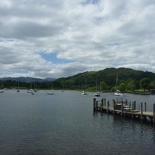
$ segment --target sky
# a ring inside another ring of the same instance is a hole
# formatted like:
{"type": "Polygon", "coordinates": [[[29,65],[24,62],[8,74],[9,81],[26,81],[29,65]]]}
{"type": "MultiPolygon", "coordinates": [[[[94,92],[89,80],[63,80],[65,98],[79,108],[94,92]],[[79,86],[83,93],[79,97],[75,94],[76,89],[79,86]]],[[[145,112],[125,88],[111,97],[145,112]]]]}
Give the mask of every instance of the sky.
{"type": "Polygon", "coordinates": [[[88,71],[97,71],[112,67],[117,68],[121,67],[130,68],[137,70],[148,71],[155,73],[155,0],[132,0],[128,1],[122,0],[45,0],[1,0],[0,5],[0,77],[20,77],[55,78],[66,77],[88,71]]]}

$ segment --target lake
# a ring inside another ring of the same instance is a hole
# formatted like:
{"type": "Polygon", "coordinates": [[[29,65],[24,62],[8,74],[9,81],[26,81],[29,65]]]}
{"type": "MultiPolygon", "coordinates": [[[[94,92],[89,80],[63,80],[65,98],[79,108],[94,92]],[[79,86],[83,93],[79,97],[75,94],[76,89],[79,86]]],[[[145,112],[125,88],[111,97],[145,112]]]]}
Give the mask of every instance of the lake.
{"type": "MultiPolygon", "coordinates": [[[[78,91],[54,91],[55,95],[46,95],[46,91],[39,91],[33,95],[32,95],[25,90],[21,90],[18,94],[15,90],[7,90],[3,93],[0,93],[0,155],[102,155],[151,155],[155,155],[155,129],[153,125],[139,122],[117,116],[109,115],[105,113],[93,113],[93,103],[94,93],[88,93],[88,95],[83,95],[78,91]]],[[[155,101],[155,95],[140,95],[124,94],[124,97],[132,101],[137,101],[137,108],[141,102],[147,102],[147,107],[148,111],[152,111],[152,106],[155,101]]],[[[103,93],[99,100],[102,98],[106,98],[112,105],[112,100],[116,97],[111,93],[103,93]]]]}

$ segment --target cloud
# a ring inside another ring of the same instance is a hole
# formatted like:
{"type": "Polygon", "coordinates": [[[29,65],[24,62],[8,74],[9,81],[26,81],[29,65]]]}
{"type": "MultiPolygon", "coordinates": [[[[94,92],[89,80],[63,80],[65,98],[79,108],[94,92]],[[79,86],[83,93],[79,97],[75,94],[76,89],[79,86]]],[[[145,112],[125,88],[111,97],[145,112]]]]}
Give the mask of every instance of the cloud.
{"type": "Polygon", "coordinates": [[[48,77],[59,77],[72,75],[89,70],[98,70],[110,67],[127,67],[140,70],[155,72],[154,63],[155,56],[154,52],[155,46],[155,40],[154,36],[155,28],[155,4],[153,0],[144,1],[138,0],[125,1],[121,0],[116,1],[110,0],[76,0],[78,1],[62,0],[52,1],[46,0],[28,0],[30,1],[23,0],[19,1],[3,0],[0,4],[0,56],[0,76],[29,76],[45,78],[48,77]]]}

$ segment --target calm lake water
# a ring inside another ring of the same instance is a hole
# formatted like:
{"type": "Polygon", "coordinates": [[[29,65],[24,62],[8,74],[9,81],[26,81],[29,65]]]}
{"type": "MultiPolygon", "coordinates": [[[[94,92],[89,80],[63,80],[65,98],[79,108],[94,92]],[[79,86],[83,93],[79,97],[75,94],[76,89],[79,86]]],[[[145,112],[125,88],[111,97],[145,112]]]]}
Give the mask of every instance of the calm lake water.
{"type": "MultiPolygon", "coordinates": [[[[14,90],[6,90],[5,93],[0,93],[0,155],[155,155],[155,129],[153,125],[141,123],[130,119],[126,119],[118,116],[109,115],[105,113],[93,113],[93,103],[94,93],[88,93],[88,95],[82,96],[81,92],[75,91],[54,91],[55,95],[46,95],[46,91],[39,91],[33,95],[30,94],[23,90],[18,93],[14,90]]],[[[132,101],[137,101],[137,104],[143,102],[147,102],[148,111],[152,111],[152,106],[155,101],[155,95],[140,95],[124,94],[124,97],[132,101]]],[[[112,105],[112,100],[116,97],[111,93],[103,93],[99,99],[106,97],[112,105]]]]}

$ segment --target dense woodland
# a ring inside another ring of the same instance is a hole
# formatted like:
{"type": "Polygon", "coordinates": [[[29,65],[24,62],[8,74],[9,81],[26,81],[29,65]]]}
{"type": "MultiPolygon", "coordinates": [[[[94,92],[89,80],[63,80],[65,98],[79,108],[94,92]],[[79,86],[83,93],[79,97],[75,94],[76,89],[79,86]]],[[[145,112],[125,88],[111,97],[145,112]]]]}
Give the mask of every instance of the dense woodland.
{"type": "Polygon", "coordinates": [[[40,80],[36,79],[36,82],[33,78],[33,81],[22,82],[22,81],[17,79],[15,80],[5,80],[1,79],[1,89],[6,88],[11,89],[15,88],[26,89],[31,89],[29,88],[36,89],[65,89],[76,90],[97,91],[114,91],[116,88],[116,78],[118,74],[118,84],[117,89],[118,89],[123,92],[147,91],[151,91],[149,90],[155,88],[155,73],[149,72],[139,71],[127,68],[117,68],[119,69],[113,68],[106,68],[106,69],[98,71],[89,71],[77,74],[77,75],[72,76],[63,78],[59,78],[51,81],[45,81],[41,82],[40,80]]]}

